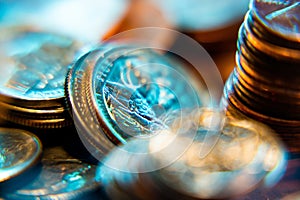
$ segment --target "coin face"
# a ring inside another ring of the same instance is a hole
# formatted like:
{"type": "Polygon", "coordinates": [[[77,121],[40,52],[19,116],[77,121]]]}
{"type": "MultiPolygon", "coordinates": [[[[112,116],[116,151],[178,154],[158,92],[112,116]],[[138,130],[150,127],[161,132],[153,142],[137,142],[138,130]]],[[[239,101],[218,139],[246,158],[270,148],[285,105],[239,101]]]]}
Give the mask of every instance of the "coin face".
{"type": "Polygon", "coordinates": [[[29,100],[46,100],[60,98],[64,97],[64,82],[68,67],[74,58],[75,53],[78,48],[78,44],[70,38],[50,33],[38,32],[27,30],[21,31],[23,30],[13,31],[12,29],[11,33],[5,32],[0,36],[0,56],[1,60],[0,65],[0,92],[2,96],[7,96],[13,98],[29,100]]]}
{"type": "Polygon", "coordinates": [[[202,82],[189,75],[187,70],[188,66],[175,62],[171,62],[168,57],[153,50],[127,45],[108,44],[108,45],[94,50],[81,57],[75,64],[68,75],[67,82],[67,91],[72,109],[72,113],[77,129],[80,133],[80,137],[87,139],[87,146],[92,148],[96,147],[98,152],[106,146],[112,147],[111,142],[115,144],[124,143],[130,138],[135,137],[147,137],[153,133],[158,129],[168,126],[168,120],[173,111],[185,108],[193,108],[208,104],[208,94],[202,82]]]}
{"type": "Polygon", "coordinates": [[[37,174],[33,181],[29,182],[11,193],[4,194],[6,198],[13,199],[74,199],[88,194],[89,192],[94,191],[99,187],[99,183],[94,182],[95,171],[95,167],[92,165],[83,162],[68,155],[62,148],[54,147],[46,150],[44,155],[42,159],[42,167],[41,172],[37,174]]]}
{"type": "Polygon", "coordinates": [[[178,199],[180,196],[183,199],[210,199],[231,198],[238,195],[244,194],[258,187],[260,183],[267,187],[277,182],[281,177],[285,171],[286,165],[286,153],[280,142],[274,135],[272,131],[263,125],[250,120],[239,120],[225,115],[222,111],[206,108],[197,110],[198,114],[188,112],[183,114],[182,125],[191,124],[186,129],[178,125],[178,119],[174,118],[172,128],[168,130],[159,130],[160,133],[148,140],[138,140],[134,139],[119,148],[115,148],[101,162],[96,173],[96,179],[103,184],[104,189],[109,197],[120,196],[140,197],[140,195],[147,194],[146,199],[152,199],[147,197],[151,195],[161,195],[157,197],[169,197],[165,199],[178,199]],[[184,142],[190,136],[189,132],[193,131],[196,127],[199,131],[194,136],[194,141],[187,148],[181,149],[184,142]],[[173,154],[179,149],[183,150],[179,158],[173,160],[173,154]],[[178,142],[174,145],[166,138],[171,138],[178,135],[178,142]],[[210,140],[204,139],[212,136],[218,138],[216,143],[209,143],[210,140]],[[167,165],[161,168],[161,164],[167,160],[172,161],[167,165]],[[153,167],[151,171],[148,171],[150,165],[153,167]],[[200,153],[204,151],[209,152],[206,154],[200,153]],[[214,134],[216,130],[220,134],[214,134]],[[148,155],[143,157],[141,154],[148,155]]]}
{"type": "Polygon", "coordinates": [[[7,180],[20,174],[25,171],[29,168],[36,163],[42,151],[41,143],[37,137],[30,133],[22,130],[14,129],[0,128],[0,182],[7,180]]]}
{"type": "MultiPolygon", "coordinates": [[[[96,101],[96,106],[101,116],[108,118],[108,122],[112,124],[116,124],[115,130],[111,130],[116,137],[124,139],[131,137],[142,137],[153,133],[155,129],[162,129],[168,125],[163,118],[168,113],[181,108],[191,108],[197,105],[197,100],[202,99],[195,95],[194,91],[185,78],[182,71],[174,66],[166,59],[162,59],[160,55],[151,50],[144,50],[123,51],[124,55],[112,60],[108,66],[102,66],[109,64],[105,62],[99,62],[94,69],[93,84],[93,96],[96,101]]],[[[203,91],[202,97],[206,96],[203,91]]],[[[199,104],[204,103],[199,101],[199,104]]]]}
{"type": "Polygon", "coordinates": [[[300,2],[297,0],[254,0],[252,7],[254,12],[257,16],[268,29],[273,33],[287,39],[294,41],[300,42],[300,2]]]}

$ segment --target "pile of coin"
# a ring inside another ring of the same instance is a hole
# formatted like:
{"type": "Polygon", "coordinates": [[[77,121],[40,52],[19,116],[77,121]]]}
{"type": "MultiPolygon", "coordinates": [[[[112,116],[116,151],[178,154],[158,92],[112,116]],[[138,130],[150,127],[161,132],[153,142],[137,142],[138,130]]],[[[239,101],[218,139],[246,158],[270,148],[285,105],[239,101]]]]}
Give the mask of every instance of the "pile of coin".
{"type": "MultiPolygon", "coordinates": [[[[17,155],[18,148],[23,145],[9,128],[7,134],[13,142],[5,138],[0,140],[1,148],[1,170],[5,176],[0,182],[1,197],[11,199],[38,198],[56,198],[75,199],[88,194],[99,191],[101,184],[94,182],[95,170],[95,163],[85,159],[71,156],[62,147],[74,145],[73,140],[77,133],[70,129],[61,128],[74,123],[78,133],[88,150],[99,159],[103,157],[118,144],[125,143],[130,137],[147,137],[157,130],[167,126],[174,110],[197,107],[207,104],[208,100],[208,94],[204,87],[203,82],[192,78],[188,82],[184,77],[189,76],[183,64],[170,58],[166,55],[149,49],[143,49],[139,46],[110,44],[103,45],[87,53],[72,63],[77,54],[80,45],[65,37],[48,33],[22,29],[2,34],[2,68],[3,72],[1,92],[1,117],[8,122],[19,125],[26,129],[34,130],[37,135],[43,137],[42,143],[53,139],[53,143],[45,147],[41,161],[39,156],[31,158],[19,159],[16,166],[8,154],[13,152],[17,155]],[[55,128],[60,128],[55,130],[56,134],[40,135],[40,130],[46,131],[55,128]],[[10,148],[5,146],[5,141],[9,141],[10,148]],[[10,175],[10,171],[15,173],[10,175]]],[[[25,146],[19,151],[32,152],[33,148],[25,146]]],[[[38,155],[42,152],[40,142],[38,145],[38,155]]],[[[76,143],[76,149],[70,152],[81,151],[76,143]]],[[[25,144],[30,144],[28,140],[24,139],[25,144]]],[[[22,135],[21,129],[18,134],[22,135]]]]}
{"type": "Polygon", "coordinates": [[[300,152],[299,144],[300,134],[300,101],[299,97],[300,91],[299,85],[300,65],[300,32],[298,28],[300,24],[300,3],[298,0],[286,1],[278,1],[254,0],[251,5],[251,9],[246,16],[244,22],[239,31],[238,48],[236,56],[236,66],[226,84],[223,102],[227,108],[235,113],[239,112],[247,116],[262,122],[272,127],[286,143],[289,148],[292,152],[300,152]]]}
{"type": "MultiPolygon", "coordinates": [[[[284,172],[286,164],[286,151],[271,129],[250,120],[239,120],[226,116],[223,111],[206,108],[211,102],[207,84],[190,69],[186,61],[181,60],[173,54],[162,50],[129,43],[125,44],[117,40],[110,43],[104,43],[81,54],[82,44],[69,37],[22,27],[13,27],[0,30],[0,119],[25,129],[35,130],[34,134],[18,129],[0,128],[0,199],[107,199],[171,199],[228,198],[254,190],[258,185],[271,186],[277,182],[284,172]],[[52,130],[51,134],[40,134],[52,130]],[[97,168],[97,161],[101,161],[97,168]]],[[[259,79],[252,75],[257,68],[245,68],[243,62],[250,66],[252,61],[261,65],[268,85],[275,74],[268,73],[266,59],[275,57],[278,61],[277,65],[287,62],[295,63],[289,67],[297,72],[296,64],[299,48],[293,49],[293,45],[299,36],[292,33],[278,35],[273,26],[262,23],[262,14],[255,10],[250,12],[240,35],[239,48],[243,49],[238,57],[240,64],[230,80],[237,84],[227,83],[226,97],[233,108],[238,100],[244,103],[248,99],[260,105],[265,96],[261,96],[254,86],[264,84],[265,78],[259,79]],[[270,47],[277,46],[281,51],[275,51],[270,55],[262,52],[270,47]],[[257,82],[245,83],[248,79],[248,72],[257,82]],[[293,41],[286,44],[280,44],[284,41],[293,41]],[[239,97],[235,93],[242,94],[243,100],[239,97]],[[260,98],[247,95],[253,93],[260,98]],[[256,35],[262,40],[254,40],[256,35]],[[257,41],[263,41],[262,45],[258,45],[257,41]]],[[[288,98],[282,99],[285,104],[296,106],[292,100],[297,97],[297,86],[286,87],[286,93],[279,89],[285,82],[277,78],[276,87],[268,87],[274,97],[275,104],[268,107],[258,106],[264,113],[276,108],[285,121],[293,123],[296,115],[290,115],[281,105],[281,99],[287,92],[288,98]]],[[[273,4],[273,1],[254,1],[254,7],[261,5],[260,11],[273,4]]],[[[297,4],[292,4],[289,9],[297,9],[297,4]]],[[[287,76],[295,75],[288,71],[287,76]]],[[[281,4],[286,7],[290,2],[281,4]]],[[[295,137],[292,133],[285,136],[295,137]]],[[[210,65],[203,60],[202,64],[210,65]]]]}
{"type": "Polygon", "coordinates": [[[98,168],[96,179],[103,184],[106,193],[112,199],[211,199],[228,198],[248,192],[255,188],[260,184],[267,188],[275,183],[282,176],[285,169],[286,157],[280,141],[276,137],[273,131],[261,124],[246,120],[239,120],[226,116],[220,111],[208,109],[201,109],[184,115],[180,118],[174,118],[171,129],[158,131],[161,132],[148,140],[139,139],[130,141],[125,145],[112,151],[98,168]],[[182,124],[187,126],[182,128],[182,124]]]}
{"type": "MultiPolygon", "coordinates": [[[[26,138],[23,130],[7,129],[5,133],[5,137],[10,137],[12,142],[8,148],[9,150],[4,155],[4,160],[1,160],[0,164],[1,168],[0,176],[6,178],[11,178],[0,185],[0,198],[9,199],[79,199],[83,197],[90,199],[96,199],[102,196],[100,192],[101,188],[101,184],[95,181],[96,165],[90,164],[72,156],[61,146],[48,147],[43,151],[43,155],[41,159],[37,159],[36,155],[40,155],[41,151],[41,146],[36,146],[39,148],[31,148],[33,142],[25,144],[31,140],[26,138]],[[10,176],[11,172],[14,172],[14,177],[10,176]],[[23,137],[24,140],[15,140],[23,137]],[[22,157],[26,152],[26,156],[22,157]]],[[[2,142],[6,144],[2,139],[6,138],[0,137],[2,142]]],[[[1,135],[3,133],[1,129],[1,135]]]]}
{"type": "Polygon", "coordinates": [[[71,125],[72,121],[69,114],[66,110],[64,94],[64,88],[65,78],[68,70],[68,66],[72,63],[79,48],[80,44],[70,38],[52,33],[36,31],[28,27],[11,27],[7,28],[2,28],[0,35],[0,72],[0,118],[14,124],[38,128],[59,128],[71,125]]]}

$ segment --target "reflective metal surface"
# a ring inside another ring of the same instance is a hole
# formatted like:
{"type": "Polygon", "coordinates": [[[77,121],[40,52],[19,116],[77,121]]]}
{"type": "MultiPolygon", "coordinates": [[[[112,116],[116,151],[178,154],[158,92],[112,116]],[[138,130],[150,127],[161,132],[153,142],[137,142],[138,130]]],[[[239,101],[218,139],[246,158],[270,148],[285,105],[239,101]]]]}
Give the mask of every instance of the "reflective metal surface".
{"type": "Polygon", "coordinates": [[[204,109],[199,109],[199,116],[194,113],[184,113],[182,120],[185,122],[190,122],[187,127],[178,126],[178,119],[173,119],[173,128],[166,130],[160,130],[158,134],[151,139],[142,141],[132,140],[120,148],[112,151],[100,164],[97,171],[96,179],[102,183],[108,196],[112,199],[121,198],[146,199],[171,199],[175,198],[190,199],[209,199],[230,198],[246,193],[259,187],[270,187],[277,183],[285,172],[287,162],[286,152],[280,141],[276,137],[273,131],[265,126],[254,121],[242,120],[238,120],[228,116],[223,116],[225,114],[216,110],[204,109]],[[160,168],[160,163],[173,158],[173,153],[183,145],[185,140],[190,136],[189,132],[196,128],[198,131],[193,142],[186,151],[182,152],[181,156],[166,167],[160,168]],[[179,142],[172,148],[167,147],[172,144],[166,138],[173,138],[176,134],[179,142]],[[216,143],[204,142],[206,137],[218,137],[216,143]],[[149,154],[148,159],[138,159],[137,153],[144,154],[149,154]],[[158,167],[150,172],[144,172],[150,165],[158,167]],[[125,151],[128,152],[127,156],[123,156],[125,151]],[[202,152],[208,152],[204,155],[202,152]],[[213,134],[216,132],[220,134],[213,134]]]}
{"type": "Polygon", "coordinates": [[[38,138],[33,134],[23,130],[15,129],[4,128],[0,128],[0,182],[2,182],[12,178],[21,174],[37,163],[42,151],[42,146],[38,138]]]}
{"type": "Polygon", "coordinates": [[[111,149],[114,145],[110,144],[108,138],[115,143],[126,143],[126,140],[131,137],[149,137],[153,131],[167,126],[167,122],[168,116],[175,110],[198,107],[202,105],[208,104],[208,95],[203,84],[200,80],[197,81],[191,77],[190,82],[186,82],[186,77],[189,77],[188,73],[180,62],[174,62],[169,60],[166,55],[163,56],[155,51],[136,46],[116,45],[108,44],[86,54],[75,63],[68,76],[67,81],[67,91],[71,106],[73,118],[82,138],[87,138],[88,141],[93,141],[91,146],[95,145],[96,149],[103,151],[106,148],[111,149]],[[195,92],[196,87],[198,92],[195,92]]]}
{"type": "Polygon", "coordinates": [[[1,27],[0,42],[0,118],[9,122],[23,126],[39,128],[58,128],[71,125],[72,122],[66,110],[64,89],[65,79],[69,66],[76,57],[82,44],[68,37],[48,32],[39,31],[27,26],[13,26],[9,27],[1,27]]]}
{"type": "Polygon", "coordinates": [[[284,141],[291,152],[299,152],[300,115],[299,98],[299,78],[300,50],[299,19],[300,15],[298,11],[300,7],[298,1],[253,0],[251,6],[240,29],[237,45],[238,50],[236,54],[236,66],[228,80],[224,89],[224,99],[223,103],[228,110],[242,114],[243,117],[249,117],[266,124],[273,128],[284,141]]]}
{"type": "Polygon", "coordinates": [[[268,30],[272,32],[272,33],[296,42],[300,42],[300,14],[299,16],[300,10],[300,2],[297,0],[282,1],[278,0],[252,0],[252,11],[255,15],[268,30]]]}
{"type": "MultiPolygon", "coordinates": [[[[239,120],[229,117],[217,120],[220,116],[212,118],[215,114],[219,115],[218,111],[208,110],[201,110],[200,119],[194,119],[199,125],[197,134],[192,145],[183,154],[179,159],[167,167],[156,172],[155,177],[164,186],[190,197],[208,199],[213,198],[228,198],[242,194],[247,191],[254,190],[262,182],[268,187],[276,183],[284,174],[287,161],[286,153],[281,143],[276,137],[273,131],[263,125],[253,121],[239,120]],[[210,143],[211,139],[205,141],[205,137],[217,137],[216,143],[210,143]],[[217,135],[213,134],[216,130],[220,133],[217,135]],[[208,152],[204,155],[202,152],[208,152]]],[[[163,154],[154,159],[156,163],[166,159],[171,155],[163,154]]],[[[151,144],[156,140],[152,140],[149,146],[151,148],[162,148],[154,144],[151,144]]],[[[182,140],[186,139],[183,134],[182,140]]],[[[173,134],[174,130],[168,133],[173,134]]],[[[155,152],[155,149],[150,150],[155,152]]]]}
{"type": "Polygon", "coordinates": [[[75,57],[76,52],[79,48],[79,44],[67,37],[50,33],[40,32],[24,28],[24,30],[14,30],[19,28],[8,27],[7,29],[2,28],[1,32],[0,41],[1,63],[0,61],[1,73],[1,79],[0,90],[2,96],[8,96],[14,98],[29,100],[50,100],[64,97],[64,82],[68,67],[75,57]]]}
{"type": "Polygon", "coordinates": [[[41,172],[37,171],[33,180],[27,183],[14,191],[8,193],[4,193],[4,197],[10,199],[77,199],[94,191],[99,188],[99,184],[94,181],[95,166],[85,163],[68,155],[61,147],[53,147],[47,149],[44,153],[42,160],[42,167],[41,172]]]}

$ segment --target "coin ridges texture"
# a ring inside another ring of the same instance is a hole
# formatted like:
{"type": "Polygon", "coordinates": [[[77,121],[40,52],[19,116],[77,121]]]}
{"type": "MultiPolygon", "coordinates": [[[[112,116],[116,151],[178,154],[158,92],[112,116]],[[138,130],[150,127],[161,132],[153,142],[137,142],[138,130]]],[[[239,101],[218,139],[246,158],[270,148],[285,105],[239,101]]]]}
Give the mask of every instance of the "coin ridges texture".
{"type": "Polygon", "coordinates": [[[269,187],[276,183],[282,176],[285,171],[287,162],[286,153],[281,142],[276,136],[272,130],[262,124],[253,121],[236,119],[229,116],[225,116],[223,112],[206,108],[192,112],[184,113],[180,118],[174,118],[172,122],[173,125],[171,129],[157,131],[159,133],[149,140],[139,141],[132,140],[118,149],[113,150],[99,165],[97,172],[96,179],[102,183],[108,196],[114,199],[118,198],[153,199],[216,199],[230,198],[253,190],[259,186],[264,187],[269,187]],[[183,145],[194,130],[198,130],[193,142],[181,155],[178,159],[174,159],[168,166],[148,172],[142,171],[149,166],[158,166],[166,160],[172,159],[172,154],[183,145]],[[178,137],[178,143],[167,151],[170,141],[165,138],[174,138],[178,137]],[[209,143],[204,139],[207,137],[218,137],[216,143],[209,143]],[[138,153],[150,155],[146,158],[136,156],[138,153]],[[183,124],[187,125],[187,120],[189,123],[188,127],[182,128],[183,124]],[[123,156],[123,152],[128,152],[127,156],[123,156]],[[208,154],[201,155],[204,150],[208,154]],[[183,120],[182,124],[177,122],[183,120]]]}
{"type": "Polygon", "coordinates": [[[286,143],[290,151],[295,152],[299,152],[300,124],[300,101],[299,97],[300,91],[299,84],[300,66],[300,37],[299,33],[300,7],[299,1],[274,1],[253,0],[250,8],[240,29],[237,45],[238,49],[236,56],[236,67],[227,81],[224,91],[223,103],[227,109],[236,113],[236,115],[241,115],[253,118],[272,127],[286,143]]]}
{"type": "Polygon", "coordinates": [[[66,74],[69,66],[75,58],[75,56],[81,44],[70,38],[52,33],[37,31],[32,30],[28,28],[14,28],[10,27],[1,31],[0,38],[0,48],[1,56],[0,69],[2,73],[0,75],[0,103],[4,106],[1,106],[1,118],[10,122],[21,125],[38,128],[58,128],[70,125],[71,120],[65,107],[64,96],[64,87],[66,74]]]}

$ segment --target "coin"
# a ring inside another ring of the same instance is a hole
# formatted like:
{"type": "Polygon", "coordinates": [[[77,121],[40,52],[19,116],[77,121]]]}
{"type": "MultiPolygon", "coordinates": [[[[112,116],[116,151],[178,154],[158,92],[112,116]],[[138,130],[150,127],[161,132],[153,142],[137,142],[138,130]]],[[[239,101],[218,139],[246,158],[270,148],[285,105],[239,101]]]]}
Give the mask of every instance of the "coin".
{"type": "Polygon", "coordinates": [[[0,128],[0,182],[2,182],[17,176],[27,170],[35,164],[36,164],[41,154],[42,150],[42,146],[38,138],[33,134],[23,130],[15,129],[4,128],[0,128]]]}
{"type": "Polygon", "coordinates": [[[64,96],[64,89],[63,89],[65,77],[67,72],[68,66],[73,60],[79,45],[75,41],[70,38],[63,36],[50,33],[25,30],[24,31],[14,32],[11,33],[8,38],[5,35],[1,40],[1,69],[2,73],[1,82],[1,96],[7,96],[12,98],[28,100],[49,100],[61,98],[64,96]]]}
{"type": "Polygon", "coordinates": [[[64,90],[65,78],[69,65],[75,58],[81,45],[80,43],[68,37],[52,33],[36,31],[28,27],[17,27],[9,27],[1,31],[0,38],[1,47],[0,48],[0,56],[1,60],[0,65],[0,90],[1,118],[10,122],[21,125],[38,128],[57,128],[67,126],[72,124],[65,107],[64,90]]]}
{"type": "Polygon", "coordinates": [[[41,171],[34,174],[35,178],[30,182],[26,183],[19,188],[14,191],[7,193],[4,192],[4,197],[10,199],[78,199],[86,195],[88,198],[88,194],[99,189],[100,184],[94,181],[95,171],[95,166],[81,161],[68,155],[61,147],[53,147],[45,150],[45,153],[42,159],[42,167],[41,171]]]}
{"type": "Polygon", "coordinates": [[[92,152],[102,152],[112,148],[115,144],[124,143],[131,137],[148,137],[155,130],[166,126],[167,115],[174,110],[185,108],[190,108],[207,104],[207,92],[202,82],[191,77],[187,82],[186,77],[190,77],[184,69],[184,65],[169,60],[166,55],[162,55],[155,51],[137,46],[108,44],[86,54],[75,63],[68,75],[66,88],[72,111],[73,118],[76,126],[80,133],[81,138],[86,138],[86,142],[87,146],[92,148],[92,152]],[[199,92],[195,93],[196,87],[199,92]]]}
{"type": "Polygon", "coordinates": [[[299,28],[300,22],[299,14],[300,8],[300,2],[297,0],[284,1],[278,0],[253,0],[252,3],[252,11],[259,20],[264,27],[273,34],[277,35],[284,38],[297,42],[300,42],[300,32],[299,28]]]}
{"type": "Polygon", "coordinates": [[[249,192],[259,186],[264,187],[270,187],[278,181],[285,171],[286,165],[286,151],[272,130],[261,124],[253,121],[245,120],[239,120],[228,116],[224,116],[223,112],[206,108],[197,110],[198,114],[184,113],[182,119],[184,122],[193,121],[188,129],[181,129],[178,125],[178,118],[173,120],[174,126],[167,130],[160,130],[158,134],[148,140],[132,140],[109,153],[97,169],[96,180],[102,183],[106,192],[109,197],[126,197],[148,199],[155,197],[161,199],[173,199],[177,198],[188,199],[205,199],[228,198],[249,192]],[[183,145],[186,138],[192,135],[187,132],[194,131],[193,128],[198,130],[193,142],[185,151],[181,152],[181,156],[177,160],[173,158],[172,154],[183,145]],[[169,151],[165,151],[164,144],[170,145],[169,141],[163,139],[172,137],[176,134],[180,142],[170,148],[169,151]],[[209,144],[205,141],[205,137],[214,136],[213,131],[219,131],[217,142],[209,144]],[[171,159],[170,158],[174,160],[168,165],[161,168],[161,163],[171,159]],[[143,157],[136,154],[148,154],[143,157]],[[152,171],[147,171],[152,164],[152,171]],[[202,154],[201,151],[206,151],[208,154],[202,154]],[[218,123],[216,119],[220,119],[218,123]]]}
{"type": "MultiPolygon", "coordinates": [[[[231,117],[226,117],[219,131],[218,139],[216,143],[207,143],[203,138],[208,137],[211,133],[207,131],[207,124],[209,116],[219,111],[205,110],[200,115],[200,120],[195,119],[199,124],[199,129],[192,145],[185,151],[181,157],[170,165],[155,172],[154,179],[169,189],[173,190],[190,197],[197,198],[229,198],[257,188],[262,179],[266,186],[277,181],[281,177],[285,170],[286,160],[286,155],[285,150],[281,143],[276,137],[272,130],[261,124],[253,121],[245,120],[238,120],[231,117]],[[209,152],[205,156],[201,156],[201,151],[209,152]],[[243,182],[239,181],[243,178],[243,182]]],[[[154,157],[156,163],[162,162],[171,155],[166,154],[162,154],[158,157],[154,157]]],[[[159,148],[157,145],[151,143],[156,141],[150,141],[149,148],[159,148]]],[[[181,141],[186,139],[183,133],[181,141]]],[[[169,134],[173,134],[172,130],[169,134]]]]}
{"type": "Polygon", "coordinates": [[[297,11],[300,5],[298,1],[253,0],[250,8],[240,29],[237,45],[238,49],[236,55],[236,66],[227,81],[224,91],[224,99],[223,104],[231,112],[239,113],[244,117],[249,117],[271,126],[286,143],[292,153],[299,151],[299,146],[296,141],[299,137],[300,112],[299,101],[299,67],[300,62],[299,57],[300,37],[298,28],[299,20],[299,15],[297,11]]]}

